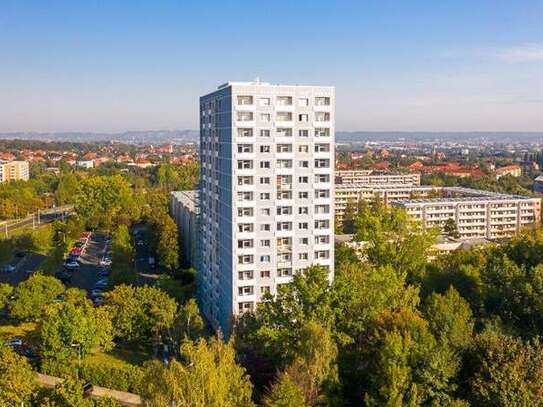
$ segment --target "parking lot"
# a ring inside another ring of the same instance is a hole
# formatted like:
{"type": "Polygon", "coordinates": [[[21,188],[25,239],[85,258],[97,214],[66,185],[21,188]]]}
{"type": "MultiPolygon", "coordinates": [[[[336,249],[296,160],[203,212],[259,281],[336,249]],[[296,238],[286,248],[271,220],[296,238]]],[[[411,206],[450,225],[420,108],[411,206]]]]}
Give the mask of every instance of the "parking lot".
{"type": "Polygon", "coordinates": [[[73,272],[69,286],[81,288],[90,291],[95,286],[96,282],[102,278],[98,275],[104,268],[100,266],[100,262],[103,258],[107,247],[107,235],[100,233],[93,233],[87,244],[86,250],[84,252],[80,257],[79,261],[80,267],[73,272]]]}
{"type": "Polygon", "coordinates": [[[0,272],[0,283],[7,283],[13,285],[17,285],[28,278],[33,272],[37,270],[40,265],[47,257],[43,255],[34,253],[24,253],[24,256],[20,257],[16,256],[10,262],[8,266],[13,266],[14,270],[9,272],[5,271],[0,272]]]}

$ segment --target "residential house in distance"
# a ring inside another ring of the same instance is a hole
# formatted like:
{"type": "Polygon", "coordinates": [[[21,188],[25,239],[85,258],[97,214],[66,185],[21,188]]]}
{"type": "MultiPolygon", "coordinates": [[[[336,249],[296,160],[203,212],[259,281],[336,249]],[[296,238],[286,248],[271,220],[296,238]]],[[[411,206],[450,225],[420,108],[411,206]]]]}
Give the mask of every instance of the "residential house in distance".
{"type": "Polygon", "coordinates": [[[507,165],[509,166],[500,167],[495,170],[495,175],[496,179],[498,179],[506,175],[509,175],[513,177],[520,177],[522,174],[522,168],[518,165],[507,165]]]}
{"type": "Polygon", "coordinates": [[[0,183],[12,181],[22,180],[27,181],[29,178],[29,163],[26,161],[0,161],[0,183]]]}

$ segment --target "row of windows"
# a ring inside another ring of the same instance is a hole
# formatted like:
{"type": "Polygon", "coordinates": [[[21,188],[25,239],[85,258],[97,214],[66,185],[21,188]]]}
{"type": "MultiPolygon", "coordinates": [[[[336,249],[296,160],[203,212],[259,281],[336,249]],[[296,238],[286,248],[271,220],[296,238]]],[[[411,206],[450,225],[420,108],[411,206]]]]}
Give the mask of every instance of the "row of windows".
{"type": "MultiPolygon", "coordinates": [[[[277,159],[275,167],[279,169],[286,169],[293,168],[293,164],[294,160],[290,159],[277,159]]],[[[237,160],[237,168],[241,170],[244,169],[254,169],[254,160],[237,160]]],[[[330,168],[331,159],[314,159],[314,168],[330,168]]],[[[271,169],[271,161],[265,160],[267,161],[260,161],[258,166],[262,169],[271,169]]],[[[298,160],[298,168],[309,168],[309,160],[298,160]]]]}
{"type": "MultiPolygon", "coordinates": [[[[247,106],[248,105],[253,105],[256,99],[251,95],[241,95],[237,97],[237,105],[247,106]]],[[[276,96],[276,104],[280,106],[289,106],[293,105],[294,98],[291,96],[276,96]]],[[[330,106],[330,97],[315,97],[313,100],[315,106],[330,106]]],[[[258,97],[258,104],[261,106],[270,106],[272,101],[272,97],[258,97]]],[[[298,106],[305,107],[309,106],[310,98],[298,98],[297,101],[298,106]]],[[[211,104],[207,107],[210,108],[211,104]]],[[[205,109],[205,105],[202,107],[205,109]]]]}
{"type": "MultiPolygon", "coordinates": [[[[276,145],[276,153],[293,153],[293,145],[291,144],[280,143],[276,145]]],[[[254,144],[237,144],[237,149],[238,153],[254,153],[254,144]]],[[[319,152],[330,152],[330,144],[326,143],[318,143],[314,145],[314,151],[318,153],[319,152]]],[[[259,148],[260,153],[271,153],[272,145],[260,145],[259,148]]],[[[303,153],[309,153],[309,145],[305,144],[301,145],[298,145],[298,152],[303,153]]]]}
{"type": "MultiPolygon", "coordinates": [[[[237,111],[237,121],[244,122],[255,121],[255,115],[253,112],[241,111],[237,111]]],[[[292,112],[277,112],[274,119],[278,122],[289,122],[293,121],[294,116],[292,112]]],[[[316,122],[326,122],[330,121],[330,113],[326,112],[315,112],[313,119],[316,122]]],[[[259,113],[258,117],[261,122],[265,122],[267,123],[271,122],[272,118],[271,113],[259,113]]],[[[301,113],[296,116],[298,122],[303,123],[308,123],[310,119],[309,114],[305,113],[301,113]]]]}
{"type": "MultiPolygon", "coordinates": [[[[276,137],[292,137],[293,133],[292,128],[284,127],[279,127],[275,129],[275,133],[276,137]]],[[[238,128],[237,133],[238,137],[253,137],[255,133],[253,128],[238,128]]],[[[314,128],[314,137],[330,137],[330,128],[314,128]]],[[[262,137],[267,138],[271,137],[272,133],[272,129],[259,129],[259,136],[262,137]]],[[[298,129],[298,136],[304,138],[309,137],[310,129],[298,129]]]]}
{"type": "MultiPolygon", "coordinates": [[[[255,256],[251,254],[249,255],[242,255],[238,256],[238,264],[243,265],[247,265],[254,264],[255,260],[255,256]]],[[[330,250],[318,250],[314,252],[314,259],[318,259],[325,260],[330,258],[330,250]]],[[[292,260],[291,253],[278,254],[278,262],[288,262],[292,260]]],[[[269,264],[271,261],[271,255],[260,255],[259,260],[260,264],[269,264]]],[[[302,253],[299,253],[299,260],[308,260],[310,255],[306,252],[302,253]]]]}
{"type": "MultiPolygon", "coordinates": [[[[278,186],[288,185],[292,184],[292,175],[278,175],[276,179],[278,186]]],[[[254,176],[238,176],[237,178],[239,186],[246,185],[254,185],[254,176]]],[[[314,183],[330,183],[330,174],[318,174],[314,176],[314,183]]],[[[264,185],[271,185],[271,177],[259,177],[259,184],[264,185]]],[[[309,184],[309,176],[298,176],[298,184],[309,184]]]]}
{"type": "MultiPolygon", "coordinates": [[[[292,237],[285,237],[276,239],[276,244],[279,251],[284,250],[290,250],[292,246],[292,237]]],[[[238,248],[243,249],[254,248],[256,243],[255,243],[254,239],[238,239],[238,248]]],[[[314,237],[315,244],[328,244],[330,241],[330,235],[320,235],[314,237]]],[[[258,243],[259,247],[264,248],[271,248],[272,239],[260,239],[258,243]]],[[[298,238],[301,245],[308,245],[308,237],[298,238]]],[[[252,229],[253,224],[245,224],[250,225],[252,229]]]]}
{"type": "MultiPolygon", "coordinates": [[[[276,226],[278,231],[293,231],[293,222],[284,221],[282,222],[277,222],[276,226]]],[[[329,229],[330,225],[330,221],[326,219],[322,220],[314,220],[314,229],[318,230],[321,229],[329,229]]],[[[239,224],[237,229],[241,232],[254,232],[254,225],[249,223],[239,224]]],[[[260,231],[265,232],[271,232],[271,223],[259,223],[260,231]]],[[[309,230],[309,222],[298,222],[298,230],[309,230]]]]}
{"type": "MultiPolygon", "coordinates": [[[[253,201],[255,198],[255,194],[251,191],[239,191],[237,194],[237,198],[238,202],[242,202],[253,201]]],[[[277,200],[289,200],[293,199],[292,191],[278,191],[276,196],[277,200]]],[[[315,189],[314,198],[330,198],[330,191],[326,189],[315,189]]],[[[268,192],[263,192],[259,194],[260,200],[271,200],[274,193],[268,192]]],[[[309,191],[298,191],[298,199],[309,199],[309,191]]]]}

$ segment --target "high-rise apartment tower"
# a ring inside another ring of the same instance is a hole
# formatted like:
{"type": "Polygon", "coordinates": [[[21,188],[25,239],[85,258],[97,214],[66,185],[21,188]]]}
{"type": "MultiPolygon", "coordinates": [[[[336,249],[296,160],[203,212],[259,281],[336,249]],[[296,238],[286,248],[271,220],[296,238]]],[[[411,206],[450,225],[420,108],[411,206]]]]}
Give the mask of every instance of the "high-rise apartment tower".
{"type": "Polygon", "coordinates": [[[200,149],[201,163],[200,196],[201,213],[199,281],[198,297],[202,311],[215,328],[220,328],[229,336],[234,317],[254,308],[267,291],[275,295],[279,286],[289,282],[293,275],[315,264],[321,265],[328,269],[332,280],[334,269],[334,145],[335,91],[333,87],[276,85],[258,82],[230,82],[220,86],[215,91],[200,98],[200,149]]]}

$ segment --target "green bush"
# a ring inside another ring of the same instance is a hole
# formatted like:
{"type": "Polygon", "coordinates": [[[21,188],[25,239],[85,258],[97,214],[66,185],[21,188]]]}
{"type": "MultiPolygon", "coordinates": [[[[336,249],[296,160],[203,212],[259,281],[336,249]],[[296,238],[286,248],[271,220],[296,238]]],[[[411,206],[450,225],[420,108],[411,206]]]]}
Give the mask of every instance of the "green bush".
{"type": "Polygon", "coordinates": [[[138,393],[141,387],[143,372],[139,367],[127,365],[128,366],[114,366],[85,361],[81,367],[81,378],[98,386],[109,388],[117,390],[138,393]]]}

